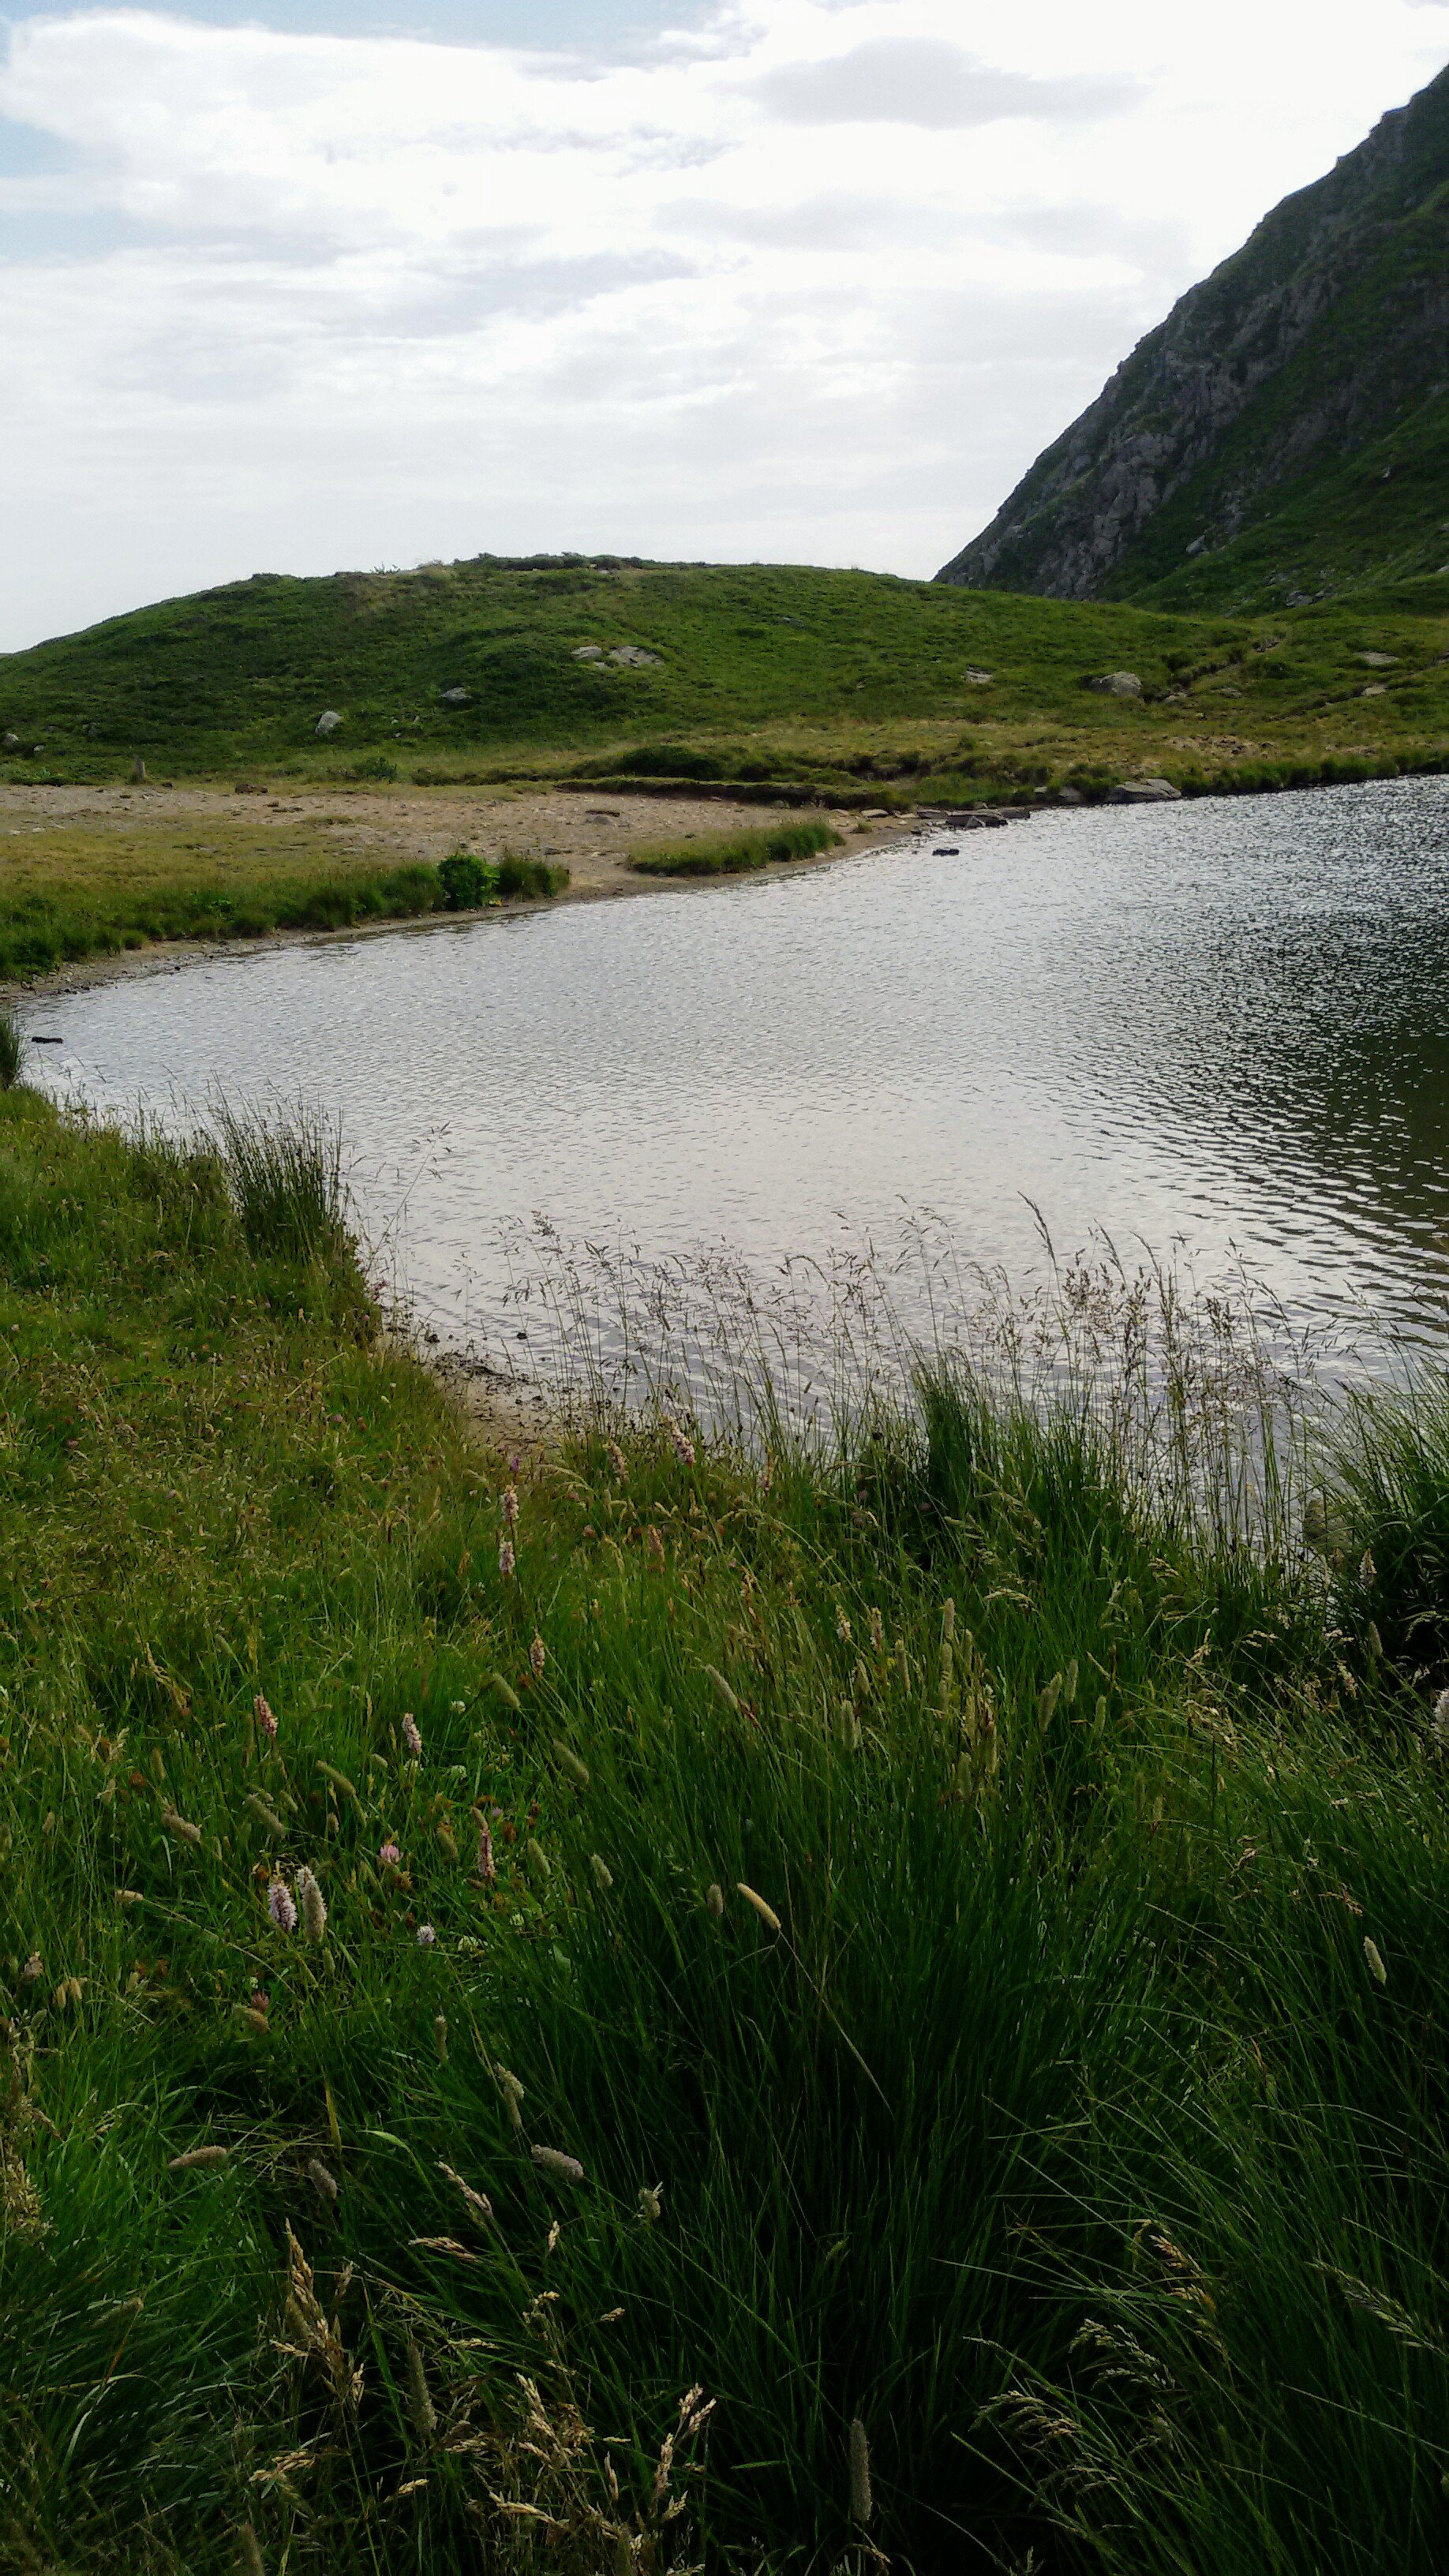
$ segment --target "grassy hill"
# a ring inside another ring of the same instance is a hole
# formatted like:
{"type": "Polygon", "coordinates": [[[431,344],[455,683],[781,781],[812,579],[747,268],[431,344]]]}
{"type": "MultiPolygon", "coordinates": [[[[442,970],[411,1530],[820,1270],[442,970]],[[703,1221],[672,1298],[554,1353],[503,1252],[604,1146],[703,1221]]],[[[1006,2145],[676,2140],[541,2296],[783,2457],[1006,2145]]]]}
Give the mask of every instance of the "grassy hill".
{"type": "Polygon", "coordinates": [[[1195,642],[1172,617],[1113,606],[1082,615],[1025,602],[965,600],[928,583],[809,568],[672,566],[572,560],[500,561],[487,558],[419,570],[303,579],[267,575],[142,610],[0,660],[0,732],[43,749],[2,762],[0,774],[108,775],[138,752],[155,768],[197,774],[243,763],[315,760],[326,771],[378,754],[426,764],[686,734],[734,737],[764,726],[957,718],[985,695],[967,669],[991,671],[993,715],[1075,710],[1084,673],[1123,664],[1165,679],[1171,653],[1195,642]],[[319,743],[314,728],[328,709],[342,717],[331,743],[319,743]],[[619,650],[653,658],[619,664],[619,650]]]}
{"type": "Polygon", "coordinates": [[[1083,599],[1113,597],[1236,614],[1438,572],[1449,559],[1449,393],[1442,363],[1449,318],[1449,72],[1444,73],[1317,184],[1290,197],[1133,352],[1092,407],[1045,452],[990,526],[943,571],[942,581],[1083,599]]]}
{"type": "Polygon", "coordinates": [[[1449,573],[1266,619],[1183,614],[1131,603],[1067,603],[808,567],[714,567],[485,559],[406,572],[310,579],[267,576],[154,606],[0,660],[0,783],[115,781],[139,753],[153,778],[279,776],[316,784],[662,778],[838,794],[875,783],[927,799],[1023,797],[1071,783],[1090,797],[1135,774],[1161,772],[1191,792],[1367,776],[1449,762],[1449,573]],[[1141,697],[1094,690],[1092,681],[1124,669],[1141,679],[1141,697]],[[315,733],[325,711],[341,719],[328,738],[315,733]]]}

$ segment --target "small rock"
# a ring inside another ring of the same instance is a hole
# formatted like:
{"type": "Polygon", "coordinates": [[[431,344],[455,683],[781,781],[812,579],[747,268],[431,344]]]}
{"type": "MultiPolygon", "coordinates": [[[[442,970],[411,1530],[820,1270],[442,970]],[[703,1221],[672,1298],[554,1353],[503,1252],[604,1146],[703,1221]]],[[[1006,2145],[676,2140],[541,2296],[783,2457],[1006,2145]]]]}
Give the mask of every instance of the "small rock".
{"type": "Polygon", "coordinates": [[[1312,595],[1294,589],[1287,594],[1285,605],[1290,609],[1303,607],[1312,604],[1312,595]]]}
{"type": "Polygon", "coordinates": [[[638,646],[627,645],[614,648],[608,658],[614,664],[631,668],[660,667],[662,657],[638,646]]]}
{"type": "Polygon", "coordinates": [[[994,674],[980,669],[968,668],[963,674],[964,680],[968,686],[981,687],[992,685],[994,681],[994,674]]]}
{"type": "Polygon", "coordinates": [[[1062,787],[1058,792],[1056,801],[1061,805],[1071,807],[1081,806],[1085,800],[1080,790],[1069,784],[1062,787]]]}
{"type": "Polygon", "coordinates": [[[1355,658],[1364,665],[1376,669],[1382,669],[1396,666],[1400,657],[1377,651],[1364,651],[1357,654],[1355,658]]]}
{"type": "Polygon", "coordinates": [[[1366,686],[1361,692],[1362,699],[1374,699],[1383,697],[1388,694],[1386,686],[1381,683],[1373,683],[1366,686]]]}
{"type": "Polygon", "coordinates": [[[471,702],[471,693],[466,687],[454,686],[441,691],[441,696],[444,703],[451,706],[461,706],[471,702]]]}
{"type": "Polygon", "coordinates": [[[596,644],[587,644],[574,649],[573,658],[582,662],[595,662],[604,660],[604,648],[596,644]]]}
{"type": "Polygon", "coordinates": [[[133,783],[145,783],[147,775],[145,762],[142,756],[138,755],[133,758],[132,773],[133,783]]]}
{"type": "Polygon", "coordinates": [[[1143,685],[1138,675],[1123,670],[1089,679],[1087,685],[1094,692],[1124,697],[1141,698],[1143,694],[1143,685]]]}
{"type": "Polygon", "coordinates": [[[1152,804],[1181,800],[1181,791],[1169,781],[1159,778],[1133,781],[1114,788],[1110,793],[1107,802],[1114,804],[1152,804]]]}
{"type": "Polygon", "coordinates": [[[339,711],[328,709],[321,714],[314,727],[314,735],[320,737],[329,737],[339,729],[343,720],[339,711]]]}

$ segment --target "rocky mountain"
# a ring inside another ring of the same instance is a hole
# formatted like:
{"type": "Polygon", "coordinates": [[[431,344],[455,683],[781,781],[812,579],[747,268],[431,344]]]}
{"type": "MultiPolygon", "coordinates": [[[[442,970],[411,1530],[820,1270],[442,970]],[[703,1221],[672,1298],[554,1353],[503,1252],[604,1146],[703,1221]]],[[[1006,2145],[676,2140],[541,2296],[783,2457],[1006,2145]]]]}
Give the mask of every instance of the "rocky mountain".
{"type": "Polygon", "coordinates": [[[1251,608],[1320,598],[1362,583],[1438,571],[1449,559],[1449,69],[1404,108],[1393,112],[1325,178],[1282,202],[1239,251],[1185,297],[1127,359],[1092,406],[1039,459],[989,527],[937,575],[946,584],[1074,599],[1150,596],[1161,605],[1251,608]]]}

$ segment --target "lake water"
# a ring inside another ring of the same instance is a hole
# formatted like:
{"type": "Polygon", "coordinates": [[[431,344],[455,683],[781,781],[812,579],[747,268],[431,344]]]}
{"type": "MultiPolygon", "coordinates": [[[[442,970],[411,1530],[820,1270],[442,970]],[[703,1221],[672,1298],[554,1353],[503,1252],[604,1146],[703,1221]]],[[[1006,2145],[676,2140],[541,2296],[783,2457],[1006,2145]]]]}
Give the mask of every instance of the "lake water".
{"type": "Polygon", "coordinates": [[[1144,1247],[1207,1278],[1240,1262],[1307,1325],[1364,1317],[1376,1331],[1439,1340],[1449,1308],[1449,782],[1433,780],[1261,799],[1044,814],[1003,831],[931,834],[824,869],[364,939],[233,955],[29,1005],[29,1026],[64,1040],[35,1059],[51,1086],[116,1110],[300,1094],[342,1114],[369,1234],[387,1245],[415,1304],[441,1334],[499,1353],[517,1348],[507,1282],[529,1258],[515,1231],[541,1211],[566,1239],[635,1244],[651,1259],[727,1244],[756,1266],[898,1239],[907,1216],[937,1211],[961,1255],[1023,1279],[1044,1261],[1037,1209],[1061,1258],[1104,1231],[1129,1261],[1144,1247]]]}

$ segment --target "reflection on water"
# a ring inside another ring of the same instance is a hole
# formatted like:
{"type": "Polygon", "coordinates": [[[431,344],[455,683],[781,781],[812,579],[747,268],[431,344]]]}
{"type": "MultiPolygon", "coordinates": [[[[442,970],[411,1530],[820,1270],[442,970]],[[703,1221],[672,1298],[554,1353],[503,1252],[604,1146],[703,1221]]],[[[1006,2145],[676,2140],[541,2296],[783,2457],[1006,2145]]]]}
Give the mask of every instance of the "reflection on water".
{"type": "Polygon", "coordinates": [[[1033,1204],[1062,1256],[1102,1228],[1125,1254],[1141,1243],[1209,1274],[1239,1258],[1307,1323],[1362,1309],[1379,1328],[1439,1336],[1449,1284],[1449,783],[1417,781],[1288,797],[1042,816],[934,856],[929,838],[808,874],[693,888],[518,919],[263,953],[115,984],[32,1007],[31,1024],[65,1039],[45,1056],[48,1079],[111,1106],[298,1091],[342,1111],[371,1227],[397,1222],[407,1288],[440,1331],[496,1344],[511,1336],[502,1230],[542,1209],[565,1237],[634,1242],[660,1256],[723,1240],[759,1264],[895,1231],[903,1212],[930,1206],[948,1221],[960,1253],[1019,1276],[1041,1261],[1033,1204]]]}

